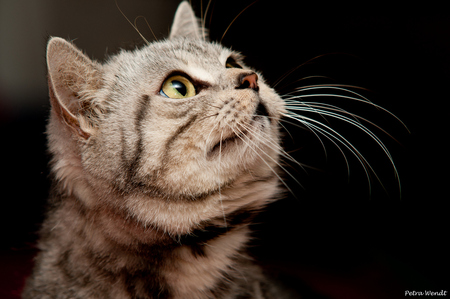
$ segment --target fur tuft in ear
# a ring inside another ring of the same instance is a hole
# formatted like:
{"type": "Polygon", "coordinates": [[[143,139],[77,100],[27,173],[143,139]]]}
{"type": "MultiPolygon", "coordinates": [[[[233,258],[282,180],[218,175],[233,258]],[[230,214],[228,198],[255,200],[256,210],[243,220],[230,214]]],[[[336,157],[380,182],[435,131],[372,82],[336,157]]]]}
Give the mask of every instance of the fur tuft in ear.
{"type": "Polygon", "coordinates": [[[47,46],[47,58],[49,89],[50,99],[52,107],[52,112],[56,113],[59,119],[73,130],[80,136],[86,140],[92,133],[94,118],[100,114],[101,108],[93,99],[92,94],[102,86],[102,68],[100,64],[92,61],[72,44],[61,38],[52,37],[47,46]]]}
{"type": "Polygon", "coordinates": [[[200,39],[207,40],[207,30],[200,25],[200,21],[197,19],[193,10],[188,1],[181,2],[176,11],[170,34],[170,39],[177,37],[187,37],[195,39],[200,39]]]}

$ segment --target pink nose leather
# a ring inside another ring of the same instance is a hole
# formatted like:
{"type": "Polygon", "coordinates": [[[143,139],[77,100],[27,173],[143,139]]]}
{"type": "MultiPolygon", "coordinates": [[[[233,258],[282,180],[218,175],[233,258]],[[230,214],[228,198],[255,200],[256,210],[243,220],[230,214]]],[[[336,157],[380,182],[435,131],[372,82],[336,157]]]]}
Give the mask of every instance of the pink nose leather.
{"type": "Polygon", "coordinates": [[[242,78],[240,88],[250,88],[257,91],[259,88],[257,83],[258,77],[255,73],[254,73],[247,75],[242,78]]]}

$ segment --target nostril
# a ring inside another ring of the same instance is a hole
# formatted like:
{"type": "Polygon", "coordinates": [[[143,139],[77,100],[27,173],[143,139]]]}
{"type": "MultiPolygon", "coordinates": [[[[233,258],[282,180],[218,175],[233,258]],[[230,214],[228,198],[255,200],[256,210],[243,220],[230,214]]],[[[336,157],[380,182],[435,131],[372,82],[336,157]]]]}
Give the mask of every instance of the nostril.
{"type": "Polygon", "coordinates": [[[238,88],[239,89],[245,89],[250,87],[250,82],[247,80],[243,80],[245,81],[241,81],[241,83],[238,88]]]}
{"type": "Polygon", "coordinates": [[[250,88],[256,91],[260,90],[259,89],[259,87],[257,83],[258,77],[255,73],[250,73],[252,74],[244,74],[240,75],[239,80],[239,86],[236,87],[236,89],[243,89],[250,88]]]}

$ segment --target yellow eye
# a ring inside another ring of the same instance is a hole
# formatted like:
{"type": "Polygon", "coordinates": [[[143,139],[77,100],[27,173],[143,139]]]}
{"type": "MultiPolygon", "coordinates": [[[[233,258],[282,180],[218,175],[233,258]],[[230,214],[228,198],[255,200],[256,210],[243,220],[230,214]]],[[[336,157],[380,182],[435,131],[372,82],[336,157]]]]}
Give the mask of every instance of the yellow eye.
{"type": "Polygon", "coordinates": [[[172,76],[165,81],[160,91],[160,94],[169,98],[178,99],[188,98],[196,95],[196,91],[194,85],[185,77],[180,75],[172,76]]]}

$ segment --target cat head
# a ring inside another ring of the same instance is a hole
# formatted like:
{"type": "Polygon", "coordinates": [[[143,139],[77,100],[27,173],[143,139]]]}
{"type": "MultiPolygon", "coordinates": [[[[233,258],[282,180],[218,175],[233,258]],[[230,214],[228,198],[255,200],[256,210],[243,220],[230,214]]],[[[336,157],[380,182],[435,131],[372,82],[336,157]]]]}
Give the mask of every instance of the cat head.
{"type": "MultiPolygon", "coordinates": [[[[52,108],[48,129],[50,150],[54,156],[52,170],[65,192],[77,194],[90,205],[107,193],[136,198],[135,203],[163,200],[167,202],[194,202],[219,196],[223,202],[233,192],[231,186],[250,186],[251,182],[275,178],[279,152],[278,122],[284,111],[284,103],[274,90],[266,84],[261,74],[245,65],[240,54],[206,39],[205,29],[200,26],[189,4],[183,1],[176,12],[169,39],[152,43],[133,51],[122,51],[103,64],[91,60],[71,43],[59,38],[53,38],[48,42],[47,57],[50,97],[52,108]]],[[[215,210],[216,200],[211,205],[215,210]]],[[[272,197],[272,193],[262,197],[272,197]]]]}

